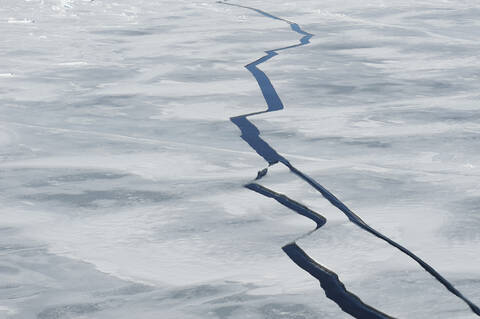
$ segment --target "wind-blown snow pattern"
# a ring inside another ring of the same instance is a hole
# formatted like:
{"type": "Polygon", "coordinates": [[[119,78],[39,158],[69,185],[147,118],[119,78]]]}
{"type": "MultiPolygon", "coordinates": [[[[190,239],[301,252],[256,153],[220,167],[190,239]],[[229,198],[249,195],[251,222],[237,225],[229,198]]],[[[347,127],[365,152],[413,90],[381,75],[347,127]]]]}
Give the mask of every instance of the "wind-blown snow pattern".
{"type": "MultiPolygon", "coordinates": [[[[285,107],[267,75],[261,70],[257,66],[278,55],[280,51],[296,48],[310,43],[310,39],[313,35],[303,30],[298,24],[256,8],[219,1],[218,3],[252,10],[266,17],[287,23],[293,31],[302,36],[298,44],[265,51],[266,55],[244,66],[253,76],[259,85],[267,106],[267,110],[232,117],[231,121],[241,130],[241,138],[251,146],[253,150],[265,160],[270,166],[280,163],[286,166],[289,170],[316,190],[335,207],[344,213],[350,221],[364,230],[391,245],[410,257],[444,286],[449,291],[465,302],[476,315],[480,316],[480,308],[467,298],[431,266],[409,250],[388,237],[377,231],[366,223],[340,200],[321,184],[298,169],[260,137],[261,132],[253,123],[249,121],[248,117],[270,112],[281,110],[285,107]]],[[[376,318],[393,318],[386,314],[362,302],[360,298],[348,291],[337,275],[333,271],[326,268],[316,262],[305,253],[294,241],[282,247],[283,251],[301,268],[320,281],[321,287],[325,290],[326,296],[335,302],[345,312],[359,319],[376,318]]],[[[255,183],[248,183],[245,187],[267,197],[274,199],[281,204],[297,213],[310,219],[317,224],[316,230],[320,228],[327,222],[324,217],[305,206],[281,194],[255,183]]],[[[267,175],[268,168],[258,171],[256,181],[267,175]]]]}

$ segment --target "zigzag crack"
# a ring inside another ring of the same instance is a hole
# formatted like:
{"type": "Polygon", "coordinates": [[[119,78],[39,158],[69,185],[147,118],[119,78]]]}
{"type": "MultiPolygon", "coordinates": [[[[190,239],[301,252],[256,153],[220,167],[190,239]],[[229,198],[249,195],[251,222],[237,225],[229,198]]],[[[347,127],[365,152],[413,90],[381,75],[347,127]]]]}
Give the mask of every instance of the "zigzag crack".
{"type": "MultiPolygon", "coordinates": [[[[252,10],[266,17],[288,23],[293,32],[303,35],[298,44],[288,46],[271,50],[265,51],[266,55],[244,66],[253,76],[257,82],[267,105],[267,110],[232,117],[231,121],[241,130],[241,138],[250,145],[255,152],[263,158],[270,166],[280,162],[291,170],[290,171],[321,193],[323,197],[347,216],[349,220],[366,231],[383,240],[412,258],[424,269],[441,283],[452,293],[464,301],[474,313],[480,316],[480,308],[468,299],[433,268],[409,250],[372,228],[322,185],[296,168],[265,141],[260,136],[260,131],[247,117],[280,110],[284,108],[283,104],[267,75],[256,66],[267,61],[279,53],[276,52],[306,45],[313,35],[301,29],[299,25],[288,20],[278,17],[259,9],[241,5],[218,1],[218,3],[252,10]]],[[[293,242],[282,247],[285,253],[300,267],[319,280],[328,298],[336,302],[342,310],[359,319],[381,318],[386,319],[391,317],[365,304],[356,296],[347,291],[343,284],[339,281],[338,276],[330,270],[318,264],[293,242]]],[[[254,183],[248,183],[245,187],[263,195],[274,199],[283,205],[303,216],[310,218],[317,224],[317,230],[327,221],[324,217],[312,211],[303,205],[269,189],[254,183]]],[[[267,175],[268,167],[258,172],[256,181],[267,175]]]]}

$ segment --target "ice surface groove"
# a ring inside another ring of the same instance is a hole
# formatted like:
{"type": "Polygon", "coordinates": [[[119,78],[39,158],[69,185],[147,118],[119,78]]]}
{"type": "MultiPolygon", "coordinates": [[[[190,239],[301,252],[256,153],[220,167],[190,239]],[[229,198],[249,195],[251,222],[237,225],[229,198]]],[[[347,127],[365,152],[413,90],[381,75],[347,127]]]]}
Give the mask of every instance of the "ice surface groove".
{"type": "Polygon", "coordinates": [[[326,218],[319,214],[311,210],[307,207],[293,200],[282,194],[273,191],[261,185],[254,183],[246,184],[245,187],[258,193],[275,200],[286,207],[293,210],[299,214],[306,217],[310,219],[316,223],[316,230],[323,226],[326,222],[326,218]]]}
{"type": "MultiPolygon", "coordinates": [[[[219,1],[218,3],[252,10],[266,17],[288,23],[293,31],[303,35],[298,44],[271,50],[265,51],[266,55],[246,65],[245,68],[253,75],[259,86],[267,105],[267,110],[232,117],[231,121],[241,130],[241,138],[251,146],[270,166],[280,162],[287,167],[296,175],[318,191],[334,206],[344,213],[350,221],[364,230],[383,240],[416,261],[420,266],[446,287],[446,289],[466,303],[474,313],[480,316],[480,308],[473,303],[467,298],[433,268],[412,252],[388,237],[377,231],[365,222],[327,189],[315,180],[294,167],[291,163],[260,137],[260,131],[247,117],[284,109],[283,104],[267,75],[256,66],[267,61],[279,53],[276,52],[309,44],[309,40],[313,35],[302,30],[299,25],[256,8],[219,1]]],[[[391,318],[391,317],[365,304],[356,296],[347,291],[336,274],[315,262],[294,242],[282,247],[285,253],[300,267],[319,280],[328,298],[336,302],[342,310],[359,319],[368,318],[391,318]]],[[[309,218],[317,224],[316,229],[320,228],[327,221],[324,217],[316,213],[299,203],[269,189],[254,183],[248,183],[245,187],[258,193],[274,199],[283,205],[303,216],[309,218]]],[[[268,168],[258,171],[257,181],[267,174],[268,168]]]]}
{"type": "Polygon", "coordinates": [[[283,251],[300,267],[319,280],[321,286],[324,290],[328,298],[336,302],[339,307],[345,312],[356,318],[363,319],[381,319],[394,318],[364,303],[355,295],[348,291],[335,273],[328,269],[317,263],[311,258],[294,242],[293,242],[282,247],[283,251]]]}
{"type": "MultiPolygon", "coordinates": [[[[360,298],[347,290],[345,286],[340,280],[337,274],[316,262],[305,253],[294,241],[282,247],[282,250],[300,267],[306,271],[319,281],[321,286],[325,292],[327,297],[337,303],[344,312],[348,313],[357,318],[376,318],[380,319],[393,318],[362,302],[360,298]]],[[[316,223],[315,229],[307,234],[308,235],[322,227],[326,222],[326,218],[298,202],[289,198],[283,194],[278,193],[261,185],[254,183],[249,183],[245,187],[265,196],[275,200],[284,206],[310,219],[316,223]]]]}
{"type": "Polygon", "coordinates": [[[366,223],[328,190],[313,179],[297,169],[289,163],[283,163],[295,174],[305,181],[322,194],[322,196],[328,200],[331,204],[343,212],[348,218],[352,222],[364,230],[385,241],[392,246],[396,248],[413,259],[425,270],[447,288],[452,293],[464,301],[474,313],[480,316],[480,308],[477,306],[467,298],[446,279],[431,266],[409,250],[388,237],[377,231],[366,223]]]}

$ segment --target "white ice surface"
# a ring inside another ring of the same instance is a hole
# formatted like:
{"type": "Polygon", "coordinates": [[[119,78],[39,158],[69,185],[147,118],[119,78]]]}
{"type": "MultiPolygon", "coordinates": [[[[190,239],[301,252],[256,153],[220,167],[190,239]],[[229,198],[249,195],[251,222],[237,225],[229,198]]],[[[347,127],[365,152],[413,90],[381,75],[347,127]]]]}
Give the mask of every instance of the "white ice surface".
{"type": "MultiPolygon", "coordinates": [[[[269,199],[242,188],[266,163],[240,139],[237,129],[228,117],[263,110],[266,106],[254,79],[242,66],[264,55],[263,51],[297,43],[299,37],[284,22],[269,19],[249,10],[225,6],[212,1],[4,0],[0,6],[0,217],[0,318],[350,318],[325,296],[317,281],[293,264],[279,248],[313,228],[313,223],[269,199]]],[[[310,45],[285,51],[262,65],[285,104],[285,110],[250,118],[262,130],[262,137],[299,168],[325,185],[368,223],[410,249],[432,265],[469,298],[480,305],[480,177],[479,134],[479,4],[473,1],[320,1],[302,0],[293,2],[237,1],[286,18],[314,34],[310,45]]],[[[298,243],[320,263],[337,272],[348,288],[366,302],[398,318],[476,318],[467,308],[407,257],[348,223],[345,217],[305,184],[276,165],[262,183],[299,201],[327,217],[327,226],[298,243]]]]}

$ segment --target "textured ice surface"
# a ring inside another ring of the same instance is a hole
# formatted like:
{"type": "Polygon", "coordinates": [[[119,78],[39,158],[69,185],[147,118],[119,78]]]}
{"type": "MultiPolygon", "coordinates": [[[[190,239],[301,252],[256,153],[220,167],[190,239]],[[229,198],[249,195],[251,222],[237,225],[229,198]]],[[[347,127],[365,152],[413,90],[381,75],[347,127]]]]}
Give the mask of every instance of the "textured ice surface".
{"type": "MultiPolygon", "coordinates": [[[[239,137],[230,117],[266,108],[256,83],[243,66],[264,55],[263,51],[297,43],[299,37],[284,24],[244,9],[224,6],[213,1],[4,0],[0,8],[0,204],[0,318],[349,318],[321,291],[318,282],[293,264],[279,248],[313,228],[314,224],[276,203],[241,187],[266,165],[239,137]]],[[[286,106],[284,110],[251,118],[266,140],[293,163],[326,186],[371,225],[424,258],[474,302],[480,303],[480,267],[479,118],[479,5],[473,1],[300,1],[291,2],[238,1],[296,22],[315,36],[310,45],[286,51],[262,65],[286,106]]],[[[468,308],[412,261],[353,225],[307,185],[279,167],[273,167],[262,183],[303,203],[327,217],[327,226],[298,242],[317,261],[336,271],[347,287],[371,305],[398,318],[475,318],[468,308]]]]}

